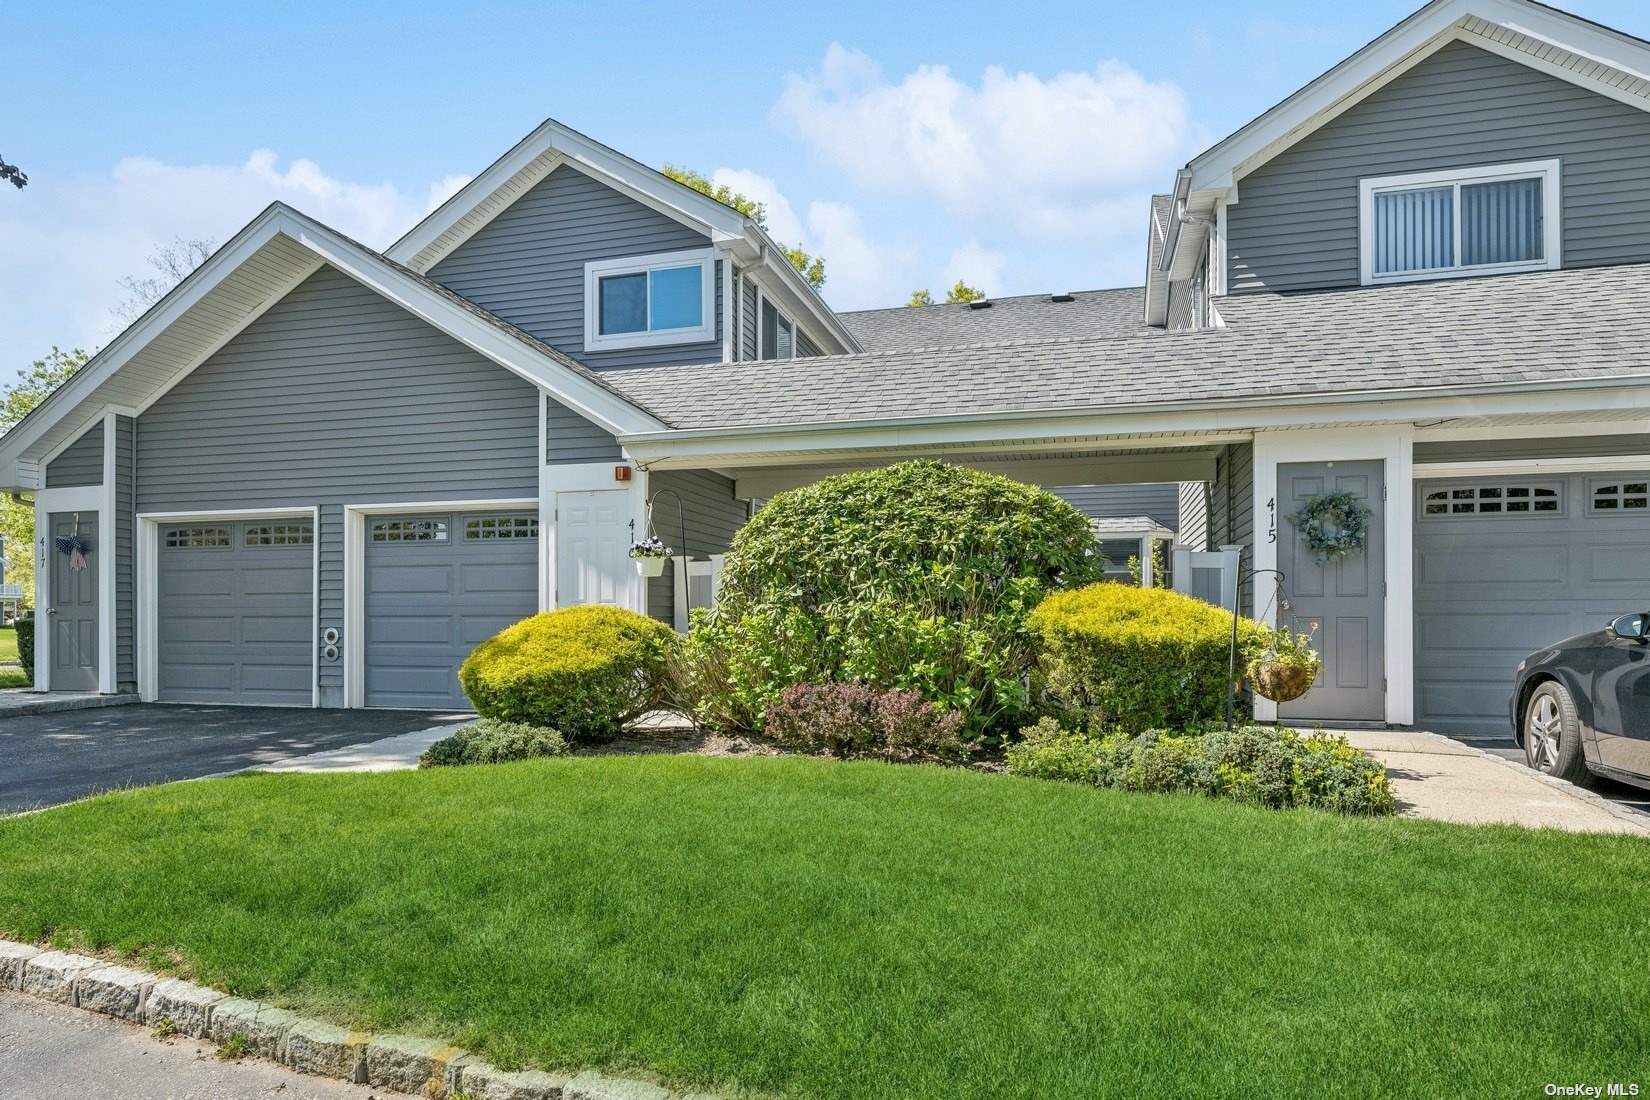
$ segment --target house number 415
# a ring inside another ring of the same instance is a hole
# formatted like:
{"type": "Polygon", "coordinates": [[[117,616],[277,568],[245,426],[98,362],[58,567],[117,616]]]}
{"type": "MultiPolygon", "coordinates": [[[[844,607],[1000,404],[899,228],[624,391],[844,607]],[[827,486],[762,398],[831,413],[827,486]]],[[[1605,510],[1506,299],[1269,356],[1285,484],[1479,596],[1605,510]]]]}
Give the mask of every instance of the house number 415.
{"type": "Polygon", "coordinates": [[[1267,501],[1268,519],[1267,538],[1268,544],[1275,544],[1277,540],[1277,517],[1276,500],[1274,496],[1267,501]]]}

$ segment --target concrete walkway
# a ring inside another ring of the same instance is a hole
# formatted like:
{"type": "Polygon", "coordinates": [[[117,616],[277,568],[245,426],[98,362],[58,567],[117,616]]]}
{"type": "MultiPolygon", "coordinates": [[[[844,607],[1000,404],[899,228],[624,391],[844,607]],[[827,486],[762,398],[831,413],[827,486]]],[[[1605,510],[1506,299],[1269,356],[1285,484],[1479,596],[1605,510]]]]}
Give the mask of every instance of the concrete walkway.
{"type": "Polygon", "coordinates": [[[1403,816],[1472,824],[1502,823],[1577,832],[1621,833],[1650,837],[1650,824],[1644,817],[1570,783],[1544,776],[1523,765],[1434,733],[1397,731],[1334,731],[1342,733],[1353,746],[1368,752],[1385,765],[1403,816]]]}
{"type": "Polygon", "coordinates": [[[465,725],[467,721],[436,726],[334,750],[292,757],[272,763],[259,765],[247,770],[280,773],[378,772],[413,769],[417,767],[419,757],[428,746],[448,736],[465,725]]]}
{"type": "Polygon", "coordinates": [[[0,718],[55,713],[77,710],[135,704],[139,702],[139,695],[132,693],[106,695],[94,692],[51,692],[37,691],[32,688],[0,689],[0,718]]]}
{"type": "Polygon", "coordinates": [[[146,1030],[108,1017],[0,990],[0,1097],[40,1100],[221,1100],[270,1097],[291,1100],[385,1100],[392,1094],[366,1086],[301,1075],[274,1063],[252,1059],[239,1062],[219,1062],[213,1044],[186,1038],[156,1042],[146,1030]]]}

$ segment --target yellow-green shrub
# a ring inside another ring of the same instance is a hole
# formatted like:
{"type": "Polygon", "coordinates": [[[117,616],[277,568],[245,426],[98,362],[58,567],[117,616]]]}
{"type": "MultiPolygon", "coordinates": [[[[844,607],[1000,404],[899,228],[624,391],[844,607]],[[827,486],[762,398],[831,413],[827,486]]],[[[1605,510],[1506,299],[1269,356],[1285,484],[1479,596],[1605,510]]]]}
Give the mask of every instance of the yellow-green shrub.
{"type": "MultiPolygon", "coordinates": [[[[1028,617],[1027,626],[1040,640],[1039,682],[1046,696],[1057,705],[1096,713],[1106,724],[1132,733],[1152,728],[1188,726],[1223,714],[1228,686],[1228,647],[1232,622],[1230,612],[1200,600],[1168,590],[1105,582],[1049,595],[1028,617]]],[[[1239,620],[1237,670],[1241,671],[1261,644],[1264,627],[1250,619],[1239,620]]]]}
{"type": "Polygon", "coordinates": [[[556,729],[570,739],[606,737],[618,732],[627,721],[660,704],[664,694],[667,662],[678,637],[668,626],[639,613],[603,605],[582,605],[536,615],[512,625],[478,646],[460,668],[459,679],[472,704],[483,717],[556,729]]]}

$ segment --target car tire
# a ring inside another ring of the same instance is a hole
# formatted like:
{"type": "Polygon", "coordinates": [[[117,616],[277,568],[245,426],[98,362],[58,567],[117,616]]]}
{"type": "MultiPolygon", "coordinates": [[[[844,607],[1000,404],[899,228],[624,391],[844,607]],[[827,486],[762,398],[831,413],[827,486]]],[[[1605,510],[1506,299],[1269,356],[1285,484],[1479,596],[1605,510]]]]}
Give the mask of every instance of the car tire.
{"type": "Polygon", "coordinates": [[[1585,786],[1592,776],[1587,768],[1581,741],[1581,728],[1576,706],[1568,690],[1557,681],[1547,681],[1538,685],[1530,694],[1523,709],[1521,733],[1526,762],[1531,768],[1554,777],[1585,786]]]}

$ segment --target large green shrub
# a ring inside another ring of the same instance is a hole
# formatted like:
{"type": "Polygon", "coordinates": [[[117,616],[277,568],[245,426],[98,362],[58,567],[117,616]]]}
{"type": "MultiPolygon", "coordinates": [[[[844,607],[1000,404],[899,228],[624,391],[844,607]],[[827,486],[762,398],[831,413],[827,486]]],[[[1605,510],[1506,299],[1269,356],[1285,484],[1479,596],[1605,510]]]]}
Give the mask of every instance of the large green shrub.
{"type": "Polygon", "coordinates": [[[1344,737],[1316,734],[1303,737],[1292,729],[1252,725],[1176,735],[1154,730],[1133,736],[1120,732],[1073,732],[1046,717],[1006,750],[1006,767],[1011,774],[1080,783],[1110,789],[1163,793],[1194,793],[1272,807],[1309,807],[1356,815],[1390,815],[1397,806],[1382,764],[1350,746],[1344,737]]]}
{"type": "Polygon", "coordinates": [[[419,757],[419,768],[498,763],[566,754],[567,742],[557,730],[484,718],[461,727],[451,735],[430,745],[419,757]]]}
{"type": "MultiPolygon", "coordinates": [[[[1030,614],[1027,625],[1042,643],[1039,683],[1051,701],[1061,707],[1098,714],[1105,723],[1132,733],[1155,727],[1183,727],[1223,715],[1228,692],[1228,651],[1232,626],[1231,612],[1174,591],[1104,582],[1051,595],[1030,614]]],[[[1264,642],[1266,628],[1250,619],[1239,621],[1237,667],[1239,675],[1264,642]]]]}
{"type": "Polygon", "coordinates": [[[627,721],[659,705],[665,696],[666,668],[677,636],[668,626],[639,613],[603,605],[582,605],[536,615],[512,625],[478,646],[461,666],[458,676],[468,698],[483,717],[555,729],[571,739],[607,737],[617,733],[627,721]]]}
{"type": "Polygon", "coordinates": [[[685,660],[685,676],[701,720],[725,728],[759,730],[767,707],[785,687],[802,682],[853,681],[879,688],[916,690],[930,703],[961,712],[971,735],[1009,728],[1028,706],[1025,678],[1036,654],[1024,617],[1052,588],[1089,582],[1100,575],[1095,543],[1086,517],[1051,493],[996,475],[928,460],[832,477],[772,498],[736,535],[725,565],[716,606],[696,619],[685,660]]]}

